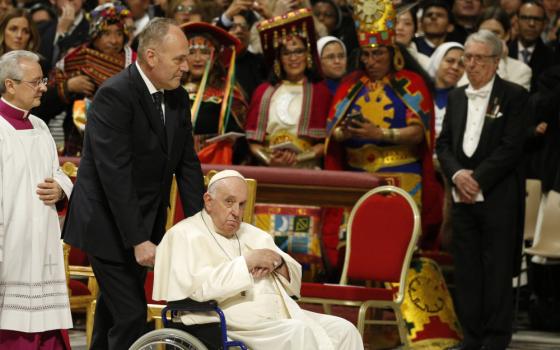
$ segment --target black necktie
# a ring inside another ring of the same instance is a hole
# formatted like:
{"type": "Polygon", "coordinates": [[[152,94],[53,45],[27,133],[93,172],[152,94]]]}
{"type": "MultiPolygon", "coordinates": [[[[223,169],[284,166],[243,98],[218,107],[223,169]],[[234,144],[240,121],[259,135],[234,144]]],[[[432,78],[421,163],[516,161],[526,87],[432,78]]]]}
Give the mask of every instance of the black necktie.
{"type": "Polygon", "coordinates": [[[152,95],[156,109],[160,117],[162,124],[165,125],[165,120],[164,113],[162,108],[163,96],[163,92],[159,91],[152,94],[152,95]]]}
{"type": "Polygon", "coordinates": [[[526,63],[528,65],[530,61],[531,55],[530,51],[526,48],[524,48],[521,52],[523,59],[524,63],[526,63]]]}

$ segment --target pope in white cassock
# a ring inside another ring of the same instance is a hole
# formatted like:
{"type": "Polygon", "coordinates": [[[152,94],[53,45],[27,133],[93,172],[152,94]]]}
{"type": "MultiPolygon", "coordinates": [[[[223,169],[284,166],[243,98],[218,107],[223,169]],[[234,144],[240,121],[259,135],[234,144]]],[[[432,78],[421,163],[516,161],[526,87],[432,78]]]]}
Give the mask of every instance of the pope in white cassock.
{"type": "Polygon", "coordinates": [[[72,323],[67,290],[58,216],[55,204],[70,194],[72,183],[59,167],[56,147],[48,128],[42,120],[29,114],[29,110],[40,104],[40,98],[46,90],[46,82],[43,78],[38,56],[30,52],[18,50],[9,52],[0,58],[0,92],[2,96],[0,103],[0,349],[64,349],[67,345],[67,337],[63,337],[60,330],[72,328],[72,323]]]}
{"type": "MultiPolygon", "coordinates": [[[[353,324],[341,318],[302,310],[290,296],[299,297],[301,282],[301,265],[277,247],[269,234],[251,225],[241,222],[247,195],[247,185],[242,175],[232,170],[225,170],[213,176],[204,197],[205,206],[202,211],[176,225],[166,233],[156,252],[153,298],[157,300],[175,301],[190,298],[196,301],[216,300],[225,313],[229,338],[242,341],[252,350],[314,350],[355,350],[364,349],[361,336],[353,324]]],[[[218,322],[217,317],[210,314],[182,314],[181,319],[184,324],[218,322]]]]}

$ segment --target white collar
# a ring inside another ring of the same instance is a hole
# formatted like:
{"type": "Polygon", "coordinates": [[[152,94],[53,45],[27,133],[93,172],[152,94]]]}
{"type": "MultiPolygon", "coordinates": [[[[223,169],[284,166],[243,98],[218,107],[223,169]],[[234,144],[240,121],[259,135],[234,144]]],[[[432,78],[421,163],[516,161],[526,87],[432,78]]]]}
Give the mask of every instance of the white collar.
{"type": "Polygon", "coordinates": [[[135,30],[134,31],[134,36],[138,35],[150,21],[150,18],[147,12],[146,11],[145,15],[137,20],[134,21],[135,30]]]}
{"type": "Polygon", "coordinates": [[[492,88],[495,80],[495,74],[492,79],[485,85],[479,89],[474,89],[470,83],[468,85],[466,89],[466,91],[471,92],[486,92],[491,93],[492,88]]]}
{"type": "Polygon", "coordinates": [[[536,45],[536,44],[531,45],[533,46],[526,47],[522,44],[520,40],[518,40],[518,52],[520,53],[525,49],[530,53],[532,54],[535,49],[536,45]]]}
{"type": "Polygon", "coordinates": [[[435,50],[436,46],[436,45],[429,40],[426,36],[424,36],[424,40],[426,43],[430,48],[434,48],[435,50]]]}
{"type": "Polygon", "coordinates": [[[151,95],[159,91],[163,92],[163,90],[158,90],[153,84],[150,80],[145,74],[141,68],[137,60],[135,63],[135,64],[141,76],[149,91],[150,95],[151,95]]]}
{"type": "Polygon", "coordinates": [[[83,19],[84,17],[84,15],[83,10],[80,10],[80,11],[76,16],[74,21],[73,24],[74,27],[77,27],[83,19]]]}

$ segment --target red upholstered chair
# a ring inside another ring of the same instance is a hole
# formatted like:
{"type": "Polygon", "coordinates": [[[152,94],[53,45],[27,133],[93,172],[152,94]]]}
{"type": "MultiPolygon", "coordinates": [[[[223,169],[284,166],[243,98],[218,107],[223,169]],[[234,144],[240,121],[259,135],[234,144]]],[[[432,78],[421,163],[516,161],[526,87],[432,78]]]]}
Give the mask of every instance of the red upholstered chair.
{"type": "Polygon", "coordinates": [[[392,186],[380,186],[368,192],[360,198],[351,211],[347,227],[345,262],[339,284],[302,283],[300,302],[323,304],[328,313],[331,305],[359,306],[358,329],[363,336],[365,324],[390,324],[398,326],[401,342],[406,345],[407,333],[400,309],[403,300],[407,271],[420,231],[420,216],[419,211],[410,195],[402,189],[392,186]],[[395,314],[395,320],[366,320],[368,308],[392,309],[395,314]],[[370,281],[383,282],[388,287],[371,287],[349,284],[358,281],[370,281]]]}

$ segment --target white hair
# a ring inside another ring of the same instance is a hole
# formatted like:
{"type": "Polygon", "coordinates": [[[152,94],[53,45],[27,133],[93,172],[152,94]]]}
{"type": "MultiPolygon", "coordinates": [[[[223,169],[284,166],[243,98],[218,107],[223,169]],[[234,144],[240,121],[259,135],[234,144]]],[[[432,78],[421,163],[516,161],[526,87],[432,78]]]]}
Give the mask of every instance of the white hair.
{"type": "Polygon", "coordinates": [[[478,30],[479,31],[469,35],[465,42],[465,47],[471,42],[477,42],[485,44],[491,48],[492,54],[498,57],[501,57],[503,48],[502,40],[497,37],[494,33],[490,31],[485,29],[478,30]]]}
{"type": "Polygon", "coordinates": [[[0,57],[0,94],[4,94],[6,92],[5,79],[21,80],[23,77],[23,73],[21,65],[21,60],[24,59],[31,60],[35,62],[39,62],[39,56],[32,52],[24,50],[16,50],[8,52],[0,57]]]}
{"type": "Polygon", "coordinates": [[[165,37],[168,33],[171,26],[177,25],[177,23],[174,19],[157,17],[149,21],[149,22],[139,35],[138,34],[139,42],[137,52],[138,57],[141,62],[144,62],[145,56],[145,51],[148,49],[155,49],[159,48],[165,37]]]}
{"type": "Polygon", "coordinates": [[[207,192],[212,199],[216,199],[216,194],[218,186],[216,185],[218,185],[220,181],[216,181],[208,186],[207,191],[207,192]]]}

